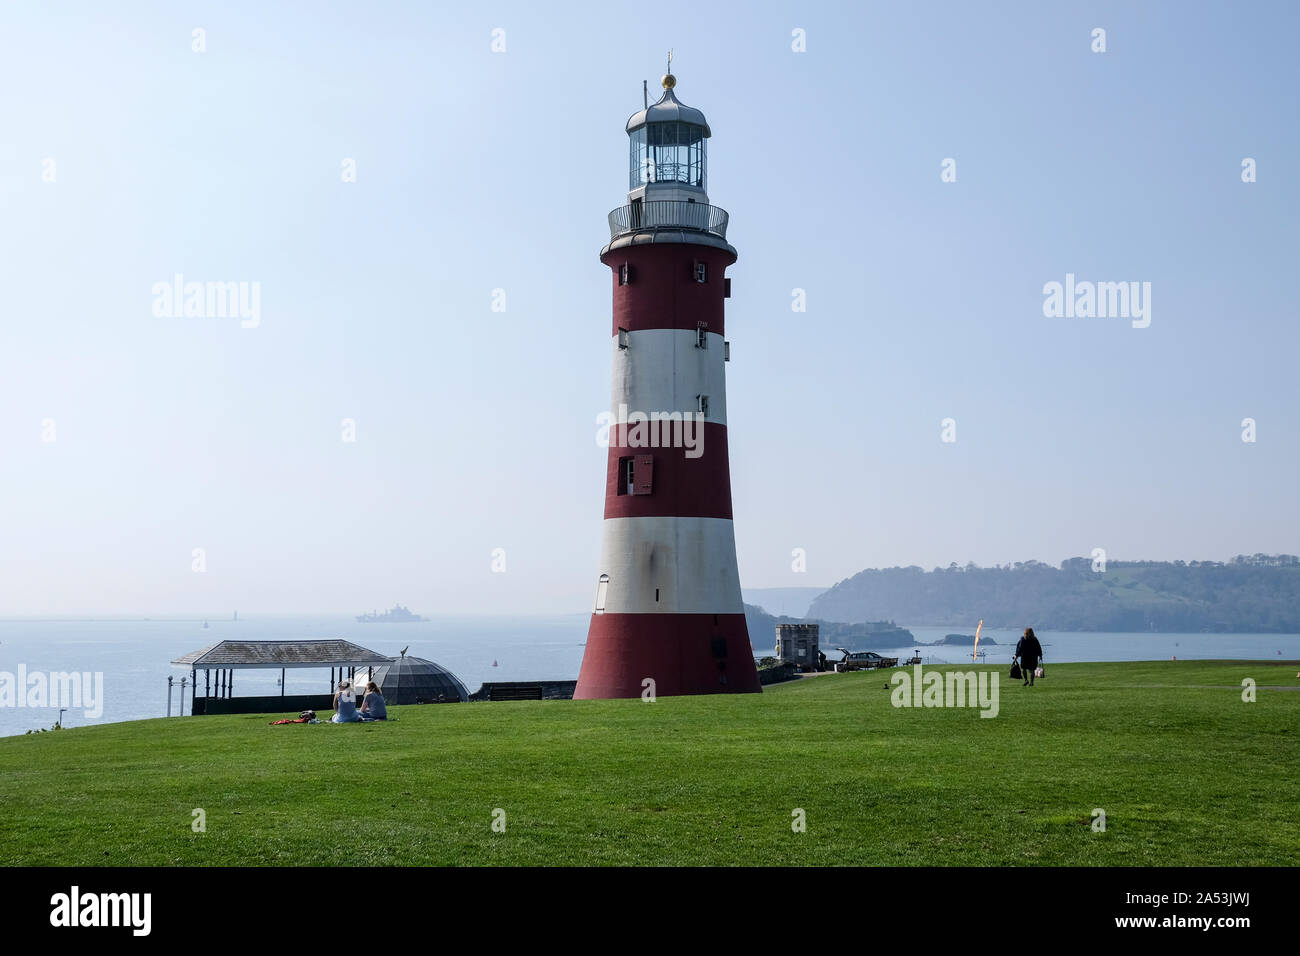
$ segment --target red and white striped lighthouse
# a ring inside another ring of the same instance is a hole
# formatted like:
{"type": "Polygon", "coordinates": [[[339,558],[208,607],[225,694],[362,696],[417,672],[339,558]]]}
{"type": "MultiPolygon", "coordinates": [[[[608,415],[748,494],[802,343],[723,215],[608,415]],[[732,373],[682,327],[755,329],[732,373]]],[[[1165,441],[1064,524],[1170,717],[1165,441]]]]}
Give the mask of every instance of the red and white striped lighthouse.
{"type": "Polygon", "coordinates": [[[601,250],[601,261],[610,268],[613,288],[612,358],[613,380],[602,544],[596,601],[574,698],[638,697],[649,687],[658,696],[761,691],[745,621],[735,551],[727,444],[724,302],[730,291],[725,271],[738,257],[726,238],[727,212],[708,203],[705,147],[711,132],[702,112],[681,103],[674,94],[675,77],[664,76],[662,98],[629,118],[630,175],[628,203],[609,214],[611,242],[601,250]]]}

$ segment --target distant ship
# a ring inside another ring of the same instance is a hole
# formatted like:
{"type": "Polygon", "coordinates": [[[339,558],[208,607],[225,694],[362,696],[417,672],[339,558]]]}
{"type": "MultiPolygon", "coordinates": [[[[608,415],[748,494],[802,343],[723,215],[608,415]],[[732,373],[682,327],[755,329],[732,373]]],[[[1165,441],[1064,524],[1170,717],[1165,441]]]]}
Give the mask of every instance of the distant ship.
{"type": "Polygon", "coordinates": [[[417,615],[399,604],[395,604],[392,609],[382,614],[376,611],[370,613],[357,616],[356,621],[360,623],[404,623],[423,622],[428,620],[428,618],[417,615]]]}

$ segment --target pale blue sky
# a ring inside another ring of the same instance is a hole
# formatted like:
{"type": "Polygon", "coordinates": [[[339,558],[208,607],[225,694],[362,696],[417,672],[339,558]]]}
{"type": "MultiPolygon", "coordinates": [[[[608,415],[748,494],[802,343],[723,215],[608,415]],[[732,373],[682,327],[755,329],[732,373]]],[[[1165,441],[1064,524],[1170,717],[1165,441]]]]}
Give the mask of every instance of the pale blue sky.
{"type": "Polygon", "coordinates": [[[826,585],[868,566],[1060,559],[1104,546],[1111,558],[1226,558],[1238,552],[1298,551],[1297,294],[1297,6],[1290,4],[1093,3],[903,4],[732,3],[444,4],[83,3],[0,6],[0,615],[362,610],[400,600],[424,612],[586,611],[597,573],[606,453],[595,444],[596,416],[608,403],[610,279],[596,257],[626,188],[626,120],[674,47],[679,97],[710,118],[710,200],[728,210],[739,256],[728,306],[728,413],[739,566],[746,587],[826,585]],[[1083,279],[1152,282],[1152,326],[1135,330],[1123,319],[1045,319],[1041,287],[1070,271],[1083,279]],[[179,272],[191,280],[260,282],[262,320],[155,318],[150,289],[179,272]],[[1258,160],[1258,183],[1241,183],[1242,157],[1258,160]],[[1092,28],[1107,29],[1107,53],[1090,52],[1092,28]],[[957,443],[940,442],[942,418],[957,419],[957,443]],[[940,183],[943,158],[957,159],[958,182],[940,183]],[[807,549],[807,574],[790,571],[794,547],[807,549]],[[343,158],[357,160],[357,183],[339,181],[343,158]],[[1258,420],[1258,442],[1240,441],[1245,416],[1258,420]],[[793,288],[807,289],[807,313],[790,311],[793,288]],[[194,547],[207,549],[207,573],[190,571],[194,547]],[[345,417],[357,419],[356,444],[339,440],[345,417]],[[807,53],[791,52],[793,29],[807,31],[807,53]],[[506,313],[490,311],[492,289],[506,290],[506,313]],[[193,28],[206,29],[206,53],[191,52],[193,28]],[[492,29],[505,29],[506,53],[491,53],[492,29]],[[506,574],[489,567],[496,547],[506,549],[506,574]],[[57,441],[42,442],[42,420],[54,419],[57,441]]]}

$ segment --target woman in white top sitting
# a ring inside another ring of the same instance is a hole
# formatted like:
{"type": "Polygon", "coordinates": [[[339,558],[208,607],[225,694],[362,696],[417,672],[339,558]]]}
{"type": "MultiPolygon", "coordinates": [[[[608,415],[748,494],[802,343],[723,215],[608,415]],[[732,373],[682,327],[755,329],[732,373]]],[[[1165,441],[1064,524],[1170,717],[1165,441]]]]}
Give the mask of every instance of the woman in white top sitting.
{"type": "Polygon", "coordinates": [[[340,682],[333,701],[336,712],[330,720],[335,723],[360,722],[361,718],[357,711],[356,700],[349,681],[345,680],[340,682]]]}

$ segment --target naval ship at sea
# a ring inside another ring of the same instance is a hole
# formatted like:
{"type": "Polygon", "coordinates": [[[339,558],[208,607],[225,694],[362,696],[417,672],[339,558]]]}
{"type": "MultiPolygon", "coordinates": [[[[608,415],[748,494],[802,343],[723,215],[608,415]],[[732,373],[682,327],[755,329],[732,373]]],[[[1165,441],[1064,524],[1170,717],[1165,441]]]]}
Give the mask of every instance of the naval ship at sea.
{"type": "Polygon", "coordinates": [[[396,603],[392,609],[381,614],[377,611],[356,616],[356,621],[360,623],[402,623],[425,622],[428,618],[412,613],[409,609],[396,603]]]}

